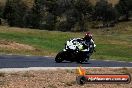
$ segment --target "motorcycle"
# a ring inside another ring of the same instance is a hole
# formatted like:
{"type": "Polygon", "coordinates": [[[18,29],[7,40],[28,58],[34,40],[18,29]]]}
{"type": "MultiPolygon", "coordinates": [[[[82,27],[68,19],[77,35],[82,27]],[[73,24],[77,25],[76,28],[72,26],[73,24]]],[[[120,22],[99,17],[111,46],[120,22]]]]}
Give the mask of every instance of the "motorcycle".
{"type": "Polygon", "coordinates": [[[74,39],[66,42],[68,43],[65,44],[65,48],[60,52],[56,55],[55,60],[57,63],[60,63],[64,61],[64,60],[67,61],[80,63],[87,62],[92,54],[94,50],[93,48],[95,47],[88,48],[84,48],[84,45],[80,38],[76,38],[78,39],[74,39]]]}

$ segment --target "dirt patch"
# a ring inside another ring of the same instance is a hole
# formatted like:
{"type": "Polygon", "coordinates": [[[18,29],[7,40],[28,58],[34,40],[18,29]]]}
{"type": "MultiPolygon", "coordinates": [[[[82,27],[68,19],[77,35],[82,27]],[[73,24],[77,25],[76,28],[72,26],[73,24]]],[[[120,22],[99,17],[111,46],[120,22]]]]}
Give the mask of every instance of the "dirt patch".
{"type": "MultiPolygon", "coordinates": [[[[76,70],[59,70],[51,71],[53,70],[49,70],[47,71],[31,71],[25,72],[9,73],[5,73],[4,76],[0,77],[0,88],[132,88],[132,82],[129,84],[86,84],[82,86],[78,85],[75,80],[76,80],[77,73],[76,70]]],[[[87,69],[87,73],[90,74],[115,74],[130,73],[132,76],[132,69],[123,68],[117,69],[119,68],[89,68],[91,69],[87,69]]]]}
{"type": "Polygon", "coordinates": [[[19,50],[35,50],[35,48],[31,46],[25,44],[21,44],[13,41],[1,40],[0,41],[0,48],[12,49],[19,50]]]}

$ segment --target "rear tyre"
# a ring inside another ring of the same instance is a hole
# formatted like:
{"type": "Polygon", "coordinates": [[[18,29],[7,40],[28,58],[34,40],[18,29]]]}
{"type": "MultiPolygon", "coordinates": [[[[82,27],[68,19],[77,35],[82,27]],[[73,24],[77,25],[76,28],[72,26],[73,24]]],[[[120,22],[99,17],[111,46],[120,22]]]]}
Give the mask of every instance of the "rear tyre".
{"type": "Polygon", "coordinates": [[[78,62],[76,63],[82,64],[84,62],[79,60],[75,62],[78,62]]]}
{"type": "Polygon", "coordinates": [[[59,52],[55,58],[55,60],[57,63],[61,63],[64,59],[63,58],[63,52],[59,52]]]}
{"type": "Polygon", "coordinates": [[[89,56],[85,58],[85,62],[88,62],[90,58],[89,56]]]}

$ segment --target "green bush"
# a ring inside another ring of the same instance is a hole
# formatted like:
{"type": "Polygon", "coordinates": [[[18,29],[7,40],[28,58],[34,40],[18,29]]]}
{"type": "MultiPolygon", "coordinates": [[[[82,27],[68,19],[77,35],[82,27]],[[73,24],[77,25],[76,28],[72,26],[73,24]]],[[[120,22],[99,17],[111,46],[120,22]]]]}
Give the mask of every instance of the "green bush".
{"type": "Polygon", "coordinates": [[[120,14],[120,16],[124,16],[124,19],[121,20],[127,20],[125,21],[129,20],[130,16],[131,18],[132,6],[132,0],[120,0],[118,4],[115,6],[118,11],[120,14]]]}
{"type": "Polygon", "coordinates": [[[100,1],[96,3],[94,15],[93,16],[94,20],[102,21],[104,26],[106,25],[110,25],[107,23],[112,22],[114,23],[118,18],[118,13],[116,9],[112,6],[113,5],[107,2],[109,1],[104,0],[100,0],[100,1]]]}
{"type": "Polygon", "coordinates": [[[7,0],[6,3],[3,14],[4,19],[7,19],[8,23],[10,26],[14,26],[23,27],[24,25],[24,23],[23,18],[26,12],[27,8],[27,7],[23,1],[21,0],[7,0]]]}

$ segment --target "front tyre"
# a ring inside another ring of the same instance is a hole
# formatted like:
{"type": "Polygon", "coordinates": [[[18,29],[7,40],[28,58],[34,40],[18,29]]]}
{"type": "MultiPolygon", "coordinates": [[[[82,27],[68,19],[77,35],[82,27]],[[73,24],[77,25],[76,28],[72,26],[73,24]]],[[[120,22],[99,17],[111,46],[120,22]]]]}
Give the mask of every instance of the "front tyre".
{"type": "Polygon", "coordinates": [[[55,60],[57,63],[61,63],[64,59],[63,58],[63,51],[61,52],[59,52],[55,58],[55,60]]]}

